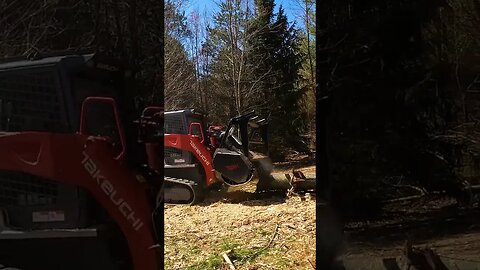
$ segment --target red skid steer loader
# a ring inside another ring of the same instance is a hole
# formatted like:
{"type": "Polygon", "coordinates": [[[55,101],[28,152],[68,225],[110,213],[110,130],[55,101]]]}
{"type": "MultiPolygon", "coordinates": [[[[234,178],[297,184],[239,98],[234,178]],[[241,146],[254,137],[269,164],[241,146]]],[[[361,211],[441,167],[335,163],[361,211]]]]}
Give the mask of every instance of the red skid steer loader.
{"type": "Polygon", "coordinates": [[[268,141],[267,134],[268,121],[258,117],[254,111],[232,118],[224,130],[219,126],[206,126],[203,114],[191,109],[165,112],[164,158],[165,192],[165,203],[194,204],[202,201],[209,190],[224,183],[229,186],[237,186],[250,182],[255,174],[260,174],[264,171],[259,160],[269,158],[249,150],[253,139],[261,146],[258,150],[264,153],[268,153],[268,141]]]}
{"type": "Polygon", "coordinates": [[[0,64],[0,265],[24,270],[37,269],[60,269],[79,270],[90,269],[113,270],[150,270],[163,269],[162,251],[158,245],[163,217],[163,210],[159,203],[163,179],[155,168],[162,141],[163,109],[158,107],[147,107],[140,118],[132,112],[125,102],[131,100],[123,96],[122,72],[115,70],[114,65],[92,55],[41,56],[37,59],[9,59],[0,64]]]}

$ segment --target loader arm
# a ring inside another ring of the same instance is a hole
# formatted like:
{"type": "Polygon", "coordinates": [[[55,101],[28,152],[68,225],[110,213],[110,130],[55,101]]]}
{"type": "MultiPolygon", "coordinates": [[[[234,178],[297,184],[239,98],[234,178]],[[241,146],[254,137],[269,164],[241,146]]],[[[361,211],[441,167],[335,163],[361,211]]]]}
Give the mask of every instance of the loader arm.
{"type": "Polygon", "coordinates": [[[0,133],[0,170],[26,173],[59,182],[80,186],[88,190],[98,202],[118,224],[128,242],[134,270],[150,270],[163,268],[163,264],[158,250],[152,248],[156,243],[153,225],[151,220],[154,208],[146,194],[147,187],[145,183],[139,183],[134,172],[125,165],[115,159],[116,155],[108,141],[102,137],[95,137],[76,134],[58,134],[38,132],[24,132],[20,133],[0,133]]]}

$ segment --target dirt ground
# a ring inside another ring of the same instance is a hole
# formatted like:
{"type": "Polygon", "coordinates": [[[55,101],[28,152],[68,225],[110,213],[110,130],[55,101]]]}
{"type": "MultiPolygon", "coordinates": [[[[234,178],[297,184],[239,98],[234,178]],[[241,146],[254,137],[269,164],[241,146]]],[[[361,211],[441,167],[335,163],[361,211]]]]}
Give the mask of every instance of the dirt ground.
{"type": "Polygon", "coordinates": [[[414,246],[421,248],[429,247],[443,259],[477,263],[474,269],[480,269],[480,209],[476,205],[469,207],[457,207],[455,200],[439,196],[433,196],[402,203],[396,203],[385,207],[382,215],[374,219],[347,223],[345,229],[346,239],[342,259],[348,259],[380,257],[384,258],[402,256],[406,240],[409,239],[414,246]]]}
{"type": "MultiPolygon", "coordinates": [[[[165,255],[166,269],[229,269],[222,255],[225,251],[237,269],[314,269],[315,261],[315,200],[313,196],[293,197],[278,196],[278,194],[263,195],[259,197],[254,195],[255,182],[245,186],[228,190],[227,194],[221,192],[213,193],[205,203],[197,206],[165,206],[165,255]]],[[[463,261],[471,264],[466,268],[458,267],[452,269],[480,269],[480,208],[478,204],[468,207],[458,207],[456,201],[439,195],[432,195],[417,199],[385,205],[377,216],[347,221],[344,228],[345,241],[342,253],[339,259],[343,261],[354,260],[372,261],[372,258],[392,258],[402,256],[405,246],[405,242],[408,238],[414,246],[420,248],[430,247],[443,260],[463,261]]],[[[276,172],[289,172],[299,164],[276,164],[276,172]]],[[[315,167],[302,164],[302,172],[315,173],[315,167]]]]}
{"type": "MultiPolygon", "coordinates": [[[[255,181],[239,188],[232,188],[225,192],[212,192],[209,197],[204,203],[195,206],[165,205],[165,269],[230,269],[222,255],[225,252],[237,270],[272,269],[314,269],[315,261],[315,200],[314,195],[286,197],[278,194],[264,194],[260,196],[254,195],[255,181]]],[[[278,164],[275,171],[291,171],[292,164],[278,164]]],[[[315,166],[303,167],[308,172],[315,172],[315,166]]]]}

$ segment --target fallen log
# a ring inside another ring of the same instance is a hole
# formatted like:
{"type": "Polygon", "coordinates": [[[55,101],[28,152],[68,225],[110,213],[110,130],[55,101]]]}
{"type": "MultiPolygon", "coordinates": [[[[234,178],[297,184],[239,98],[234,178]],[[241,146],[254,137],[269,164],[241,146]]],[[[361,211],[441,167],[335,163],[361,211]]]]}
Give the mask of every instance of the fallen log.
{"type": "Polygon", "coordinates": [[[305,178],[298,178],[294,177],[290,174],[278,173],[273,173],[265,177],[265,175],[259,178],[259,182],[257,186],[257,190],[288,190],[292,189],[296,192],[301,191],[314,191],[316,188],[316,179],[314,174],[309,174],[305,175],[305,178]]]}
{"type": "Polygon", "coordinates": [[[316,173],[305,173],[305,174],[300,171],[294,170],[290,173],[274,173],[274,168],[269,158],[256,158],[253,162],[257,172],[259,179],[257,186],[257,191],[272,190],[289,190],[293,188],[294,191],[310,191],[315,190],[316,186],[316,173]]]}

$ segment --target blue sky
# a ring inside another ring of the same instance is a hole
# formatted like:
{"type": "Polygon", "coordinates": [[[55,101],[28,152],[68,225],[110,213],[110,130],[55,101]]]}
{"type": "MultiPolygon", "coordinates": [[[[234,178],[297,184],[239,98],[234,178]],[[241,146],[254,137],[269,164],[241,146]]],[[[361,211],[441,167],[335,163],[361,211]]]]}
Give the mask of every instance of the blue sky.
{"type": "MultiPolygon", "coordinates": [[[[190,0],[185,4],[187,16],[192,10],[198,9],[202,16],[206,11],[210,18],[213,13],[217,11],[217,2],[222,0],[190,0]]],[[[281,4],[283,6],[289,21],[289,22],[296,21],[296,15],[299,11],[295,0],[275,0],[275,4],[276,12],[281,4]]],[[[297,27],[301,27],[302,23],[297,21],[297,27]]]]}

